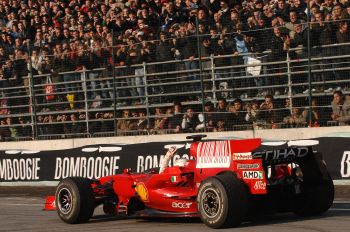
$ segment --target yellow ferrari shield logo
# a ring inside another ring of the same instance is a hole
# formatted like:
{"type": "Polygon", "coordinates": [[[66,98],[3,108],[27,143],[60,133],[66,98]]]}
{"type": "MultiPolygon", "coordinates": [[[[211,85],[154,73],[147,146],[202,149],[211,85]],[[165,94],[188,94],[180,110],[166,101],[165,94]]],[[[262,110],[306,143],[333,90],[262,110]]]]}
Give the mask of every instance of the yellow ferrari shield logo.
{"type": "Polygon", "coordinates": [[[148,191],[145,185],[143,184],[145,183],[140,182],[142,183],[139,183],[137,184],[135,190],[136,188],[136,191],[140,197],[142,201],[146,202],[149,201],[148,191]]]}

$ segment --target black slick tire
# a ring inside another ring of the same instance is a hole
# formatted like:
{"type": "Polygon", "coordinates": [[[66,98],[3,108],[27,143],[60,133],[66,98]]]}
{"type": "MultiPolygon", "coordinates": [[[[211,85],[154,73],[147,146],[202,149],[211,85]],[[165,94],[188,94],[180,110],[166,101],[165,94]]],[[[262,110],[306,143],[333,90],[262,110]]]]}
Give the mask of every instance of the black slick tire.
{"type": "Polygon", "coordinates": [[[322,157],[322,153],[315,153],[315,154],[302,162],[299,163],[301,170],[303,174],[303,180],[300,187],[302,193],[295,195],[294,213],[298,216],[316,216],[322,214],[328,210],[332,206],[334,198],[334,186],[333,181],[330,175],[327,170],[326,164],[322,157]]]}
{"type": "Polygon", "coordinates": [[[309,216],[315,216],[323,214],[325,212],[332,206],[334,198],[334,185],[332,180],[330,176],[325,180],[323,179],[313,183],[303,183],[301,187],[302,193],[298,196],[296,196],[296,202],[295,207],[293,211],[298,216],[304,217],[309,216]]]}
{"type": "Polygon", "coordinates": [[[55,197],[57,212],[59,216],[64,222],[72,224],[83,223],[88,221],[92,217],[95,207],[95,201],[92,187],[91,186],[91,180],[86,178],[76,177],[68,177],[70,178],[63,179],[58,185],[56,190],[55,197]]]}
{"type": "Polygon", "coordinates": [[[212,228],[220,228],[235,227],[241,224],[246,217],[248,209],[248,199],[247,191],[244,184],[233,175],[231,174],[223,174],[215,177],[211,177],[203,181],[198,191],[197,200],[198,211],[201,219],[206,225],[212,228]]]}

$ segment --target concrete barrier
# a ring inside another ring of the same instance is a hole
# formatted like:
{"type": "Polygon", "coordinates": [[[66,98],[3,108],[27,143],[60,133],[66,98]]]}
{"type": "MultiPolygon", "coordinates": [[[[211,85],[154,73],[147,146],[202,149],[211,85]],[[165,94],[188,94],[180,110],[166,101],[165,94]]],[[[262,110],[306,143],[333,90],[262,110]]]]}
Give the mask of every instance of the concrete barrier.
{"type": "MultiPolygon", "coordinates": [[[[36,150],[40,148],[40,150],[52,150],[69,149],[88,145],[101,144],[131,144],[152,142],[171,141],[184,141],[188,134],[169,134],[165,135],[134,136],[116,137],[92,138],[67,139],[55,140],[28,141],[16,142],[1,142],[1,150],[10,149],[23,149],[36,150]]],[[[238,131],[222,132],[216,132],[206,133],[208,139],[233,138],[260,138],[268,140],[290,140],[307,139],[319,137],[325,137],[333,135],[333,137],[342,136],[350,137],[350,126],[343,126],[339,127],[330,127],[308,128],[277,129],[263,130],[238,131]]]]}

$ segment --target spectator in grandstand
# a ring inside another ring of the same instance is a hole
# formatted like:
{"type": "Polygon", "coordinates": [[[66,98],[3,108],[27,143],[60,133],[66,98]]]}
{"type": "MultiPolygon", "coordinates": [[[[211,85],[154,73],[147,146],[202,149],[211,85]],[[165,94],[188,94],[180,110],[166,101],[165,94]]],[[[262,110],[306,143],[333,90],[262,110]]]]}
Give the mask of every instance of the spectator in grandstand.
{"type": "Polygon", "coordinates": [[[331,115],[332,120],[336,121],[338,124],[339,125],[348,125],[350,120],[350,102],[348,98],[345,98],[345,97],[341,91],[335,91],[333,94],[333,100],[331,104],[332,106],[332,111],[333,111],[331,115]]]}
{"type": "Polygon", "coordinates": [[[267,129],[271,129],[277,128],[277,125],[276,124],[278,121],[277,113],[274,105],[274,101],[273,96],[268,94],[264,97],[264,101],[260,106],[261,118],[264,122],[265,125],[262,125],[267,129]]]}
{"type": "Polygon", "coordinates": [[[43,125],[45,128],[46,135],[47,134],[54,134],[59,135],[68,134],[69,132],[67,120],[68,121],[70,120],[66,114],[58,114],[56,118],[52,115],[45,116],[43,120],[43,125]],[[52,122],[56,122],[59,124],[52,124],[52,122]]]}
{"type": "Polygon", "coordinates": [[[290,115],[283,118],[283,121],[287,126],[288,127],[294,128],[305,127],[306,123],[306,121],[301,112],[299,108],[297,108],[293,107],[290,115]]]}
{"type": "MultiPolygon", "coordinates": [[[[349,28],[348,23],[347,21],[343,21],[338,23],[339,27],[337,31],[336,32],[336,37],[337,43],[349,43],[350,41],[349,28]]],[[[340,56],[343,55],[349,55],[350,53],[350,46],[348,45],[343,45],[340,47],[338,47],[338,53],[340,56]]],[[[340,70],[335,72],[337,73],[336,77],[340,80],[346,79],[349,75],[349,71],[347,70],[340,70]]],[[[348,58],[342,58],[342,63],[335,65],[339,68],[344,68],[349,66],[347,64],[350,60],[349,58],[348,58]]]]}
{"type": "MultiPolygon", "coordinates": [[[[90,40],[91,46],[91,51],[90,58],[91,62],[98,62],[93,66],[89,68],[102,68],[107,66],[108,60],[111,54],[110,53],[108,49],[104,49],[103,47],[103,43],[102,39],[92,39],[90,40]]],[[[105,98],[112,98],[113,100],[113,91],[111,90],[105,90],[105,88],[112,89],[112,81],[110,80],[105,80],[103,79],[104,77],[102,72],[96,71],[94,75],[98,77],[99,79],[98,81],[100,85],[101,93],[102,97],[105,98]]],[[[97,84],[95,81],[91,82],[91,88],[96,90],[97,84]]]]}
{"type": "MultiPolygon", "coordinates": [[[[215,44],[213,47],[211,44],[211,39],[209,38],[204,38],[201,42],[200,46],[200,50],[202,59],[201,63],[202,67],[202,70],[204,70],[203,74],[203,78],[205,79],[209,79],[211,76],[211,70],[210,72],[211,65],[211,61],[212,60],[208,59],[213,52],[212,51],[213,48],[215,48],[215,44]]],[[[211,84],[207,83],[204,83],[204,88],[207,89],[211,89],[211,84]]],[[[213,42],[215,42],[214,40],[213,42]]]]}
{"type": "Polygon", "coordinates": [[[79,123],[78,119],[75,113],[69,115],[69,122],[71,123],[67,124],[67,130],[68,134],[78,134],[83,133],[83,129],[81,125],[81,123],[79,123]]]}
{"type": "Polygon", "coordinates": [[[227,124],[226,126],[228,130],[232,130],[234,131],[238,129],[239,130],[244,123],[245,125],[245,116],[246,112],[244,112],[243,107],[243,103],[241,99],[237,98],[232,103],[228,105],[228,109],[227,111],[229,112],[227,118],[227,124]]]}
{"type": "MultiPolygon", "coordinates": [[[[290,47],[293,48],[302,48],[307,46],[307,36],[306,32],[303,28],[303,26],[301,22],[300,21],[296,21],[293,25],[293,32],[295,33],[290,33],[291,38],[290,47]]],[[[303,58],[303,50],[301,50],[296,52],[298,58],[303,58]]]]}
{"type": "Polygon", "coordinates": [[[247,104],[246,106],[247,112],[245,116],[245,119],[246,123],[252,124],[254,128],[258,126],[258,122],[260,119],[260,113],[259,104],[257,100],[255,99],[253,99],[250,104],[247,104]]]}
{"type": "Polygon", "coordinates": [[[164,22],[165,24],[161,26],[163,27],[168,28],[173,24],[176,23],[179,23],[181,20],[180,16],[180,12],[176,11],[176,9],[174,6],[173,2],[166,2],[165,1],[164,6],[162,9],[162,19],[164,22]]]}
{"type": "Polygon", "coordinates": [[[294,1],[290,2],[290,11],[296,11],[299,17],[300,16],[305,16],[305,11],[307,7],[306,3],[304,1],[300,0],[292,0],[294,1]]]}
{"type": "MultiPolygon", "coordinates": [[[[249,56],[245,54],[249,52],[248,50],[246,41],[248,37],[242,34],[241,31],[242,27],[239,23],[237,26],[237,33],[235,37],[234,36],[235,48],[236,50],[234,54],[235,56],[235,60],[237,60],[236,65],[240,65],[247,64],[248,57],[249,56]]],[[[252,79],[239,79],[234,81],[236,87],[240,88],[244,87],[249,86],[248,82],[252,80],[252,79]]],[[[235,73],[234,72],[234,76],[244,76],[246,75],[245,68],[239,67],[240,68],[233,69],[235,73]]],[[[248,90],[247,89],[242,97],[246,98],[248,90]]]]}
{"type": "Polygon", "coordinates": [[[130,111],[128,110],[124,110],[122,113],[122,118],[120,119],[118,119],[117,124],[117,131],[118,133],[121,132],[130,130],[131,118],[130,111]]]}
{"type": "Polygon", "coordinates": [[[212,13],[218,13],[218,15],[220,18],[223,25],[226,26],[229,24],[230,16],[230,8],[227,1],[225,0],[221,0],[217,1],[217,0],[215,1],[209,1],[211,2],[209,6],[212,13]]]}
{"type": "MultiPolygon", "coordinates": [[[[129,78],[125,79],[117,78],[123,76],[131,75],[131,69],[127,67],[120,67],[116,69],[116,76],[117,80],[116,83],[117,87],[122,87],[128,85],[129,81],[129,78]]],[[[123,44],[121,44],[115,55],[115,66],[124,66],[126,65],[127,51],[127,46],[123,44]]],[[[129,92],[131,96],[136,96],[137,93],[136,93],[134,88],[130,88],[126,90],[123,89],[119,91],[116,92],[117,97],[124,97],[128,95],[129,92]]]]}
{"type": "Polygon", "coordinates": [[[286,117],[290,116],[291,115],[291,111],[292,105],[290,99],[291,98],[287,98],[285,99],[284,100],[284,104],[279,111],[279,113],[278,113],[280,118],[283,119],[286,117]]]}
{"type": "MultiPolygon", "coordinates": [[[[59,44],[55,46],[59,48],[57,50],[56,48],[56,53],[54,59],[54,66],[59,70],[54,70],[57,72],[65,72],[63,75],[63,80],[65,83],[65,91],[68,93],[77,95],[76,92],[79,88],[79,83],[68,83],[70,82],[79,81],[80,77],[80,75],[75,73],[66,73],[68,72],[72,72],[75,68],[71,58],[71,49],[69,43],[65,42],[61,45],[59,44]]],[[[78,98],[78,95],[74,97],[78,98]]]]}
{"type": "Polygon", "coordinates": [[[214,112],[214,105],[213,103],[209,101],[210,102],[206,102],[204,108],[204,114],[203,113],[199,113],[198,117],[199,121],[199,123],[196,128],[196,131],[203,131],[205,126],[206,126],[206,130],[210,132],[214,131],[214,121],[215,117],[214,112]],[[205,115],[205,125],[204,122],[204,117],[205,115]]]}
{"type": "Polygon", "coordinates": [[[182,118],[183,120],[182,106],[180,102],[175,102],[173,108],[173,116],[169,118],[170,119],[166,122],[167,128],[163,128],[169,130],[169,132],[173,133],[177,133],[181,132],[182,118]]]}
{"type": "MultiPolygon", "coordinates": [[[[214,55],[219,56],[219,57],[215,58],[214,61],[216,67],[220,67],[232,65],[231,64],[231,61],[235,61],[235,59],[232,59],[228,57],[220,57],[222,55],[230,55],[234,54],[233,41],[229,34],[225,32],[227,32],[227,28],[223,29],[220,35],[218,32],[218,28],[214,27],[210,29],[211,35],[212,43],[212,49],[214,53],[214,55]],[[213,38],[215,39],[213,42],[213,38]]],[[[230,76],[229,70],[227,69],[219,69],[221,70],[216,70],[216,75],[217,79],[225,78],[226,76],[230,76]]],[[[235,63],[232,62],[234,65],[235,63]]]]}
{"type": "MultiPolygon", "coordinates": [[[[186,70],[194,70],[199,68],[197,60],[194,59],[198,57],[198,52],[196,48],[196,39],[194,36],[190,36],[194,33],[192,24],[187,24],[187,31],[181,31],[176,39],[175,43],[175,48],[179,51],[179,55],[181,55],[181,59],[185,59],[184,65],[186,70]]],[[[192,79],[197,79],[195,75],[191,72],[187,74],[192,79]]]]}
{"type": "MultiPolygon", "coordinates": [[[[323,13],[317,11],[311,20],[315,23],[310,24],[312,46],[327,45],[335,43],[334,36],[335,24],[329,22],[325,22],[325,18],[323,13]]],[[[334,48],[329,47],[325,47],[321,49],[323,50],[317,49],[313,49],[311,54],[315,57],[325,57],[334,55],[334,48]]],[[[320,81],[329,80],[333,78],[332,72],[320,72],[322,73],[314,72],[313,75],[313,81],[320,81]]],[[[313,61],[312,68],[312,70],[316,70],[320,68],[321,62],[313,61]]],[[[326,61],[322,63],[327,65],[324,66],[332,68],[333,62],[326,61]],[[326,64],[330,62],[329,66],[326,64]]],[[[331,92],[333,88],[330,85],[330,88],[324,91],[331,92]]]]}
{"type": "MultiPolygon", "coordinates": [[[[7,61],[6,59],[5,65],[4,63],[2,67],[3,75],[3,79],[5,79],[7,83],[8,86],[15,86],[15,74],[13,64],[13,62],[10,55],[9,59],[7,61]]],[[[10,92],[11,92],[11,90],[7,91],[10,92]]]]}
{"type": "MultiPolygon", "coordinates": [[[[167,38],[167,36],[165,32],[161,32],[160,35],[160,39],[156,47],[156,58],[158,62],[162,62],[172,60],[174,56],[174,52],[175,50],[172,43],[171,44],[171,40],[167,38]]],[[[169,70],[169,64],[161,64],[157,65],[157,72],[164,72],[169,70]]]]}
{"type": "Polygon", "coordinates": [[[137,130],[142,131],[146,131],[148,128],[148,121],[147,119],[145,110],[140,110],[138,113],[139,120],[138,118],[137,123],[137,130]]]}
{"type": "Polygon", "coordinates": [[[1,125],[0,130],[0,135],[1,141],[11,141],[11,133],[10,129],[7,124],[5,119],[0,121],[1,125]]]}
{"type": "Polygon", "coordinates": [[[43,125],[42,125],[44,117],[41,115],[40,114],[37,118],[36,123],[37,121],[37,133],[39,136],[42,135],[47,134],[46,131],[46,127],[43,125]]]}
{"type": "Polygon", "coordinates": [[[274,27],[273,30],[273,34],[271,42],[271,60],[274,61],[279,61],[285,59],[286,55],[286,52],[288,48],[290,40],[289,35],[285,34],[282,33],[281,28],[277,27],[274,27]]]}
{"type": "MultiPolygon", "coordinates": [[[[137,67],[129,67],[130,70],[133,70],[135,77],[131,77],[126,80],[129,82],[128,85],[133,86],[139,86],[136,88],[131,90],[132,97],[133,96],[139,96],[143,97],[145,92],[144,91],[144,85],[143,87],[144,81],[144,72],[143,67],[139,65],[141,64],[144,60],[144,56],[143,49],[142,49],[137,45],[133,45],[134,41],[130,40],[128,54],[126,60],[126,64],[129,65],[138,65],[137,67]]],[[[140,101],[141,105],[144,101],[145,100],[141,97],[140,101]]]]}
{"type": "Polygon", "coordinates": [[[257,44],[256,48],[256,52],[262,52],[268,49],[269,44],[267,43],[266,42],[266,37],[267,39],[270,35],[270,32],[267,28],[271,27],[265,22],[267,21],[263,15],[262,17],[261,13],[257,18],[257,24],[254,29],[255,30],[254,37],[257,44]]]}
{"type": "Polygon", "coordinates": [[[30,58],[31,60],[31,68],[29,62],[27,63],[28,69],[28,70],[33,69],[31,70],[33,75],[37,75],[41,73],[41,67],[43,56],[39,56],[39,52],[35,47],[32,51],[30,58]]]}
{"type": "Polygon", "coordinates": [[[153,123],[153,128],[151,128],[151,134],[154,134],[161,133],[161,131],[164,127],[164,123],[166,122],[167,118],[165,114],[163,114],[162,109],[163,108],[157,107],[156,106],[153,116],[154,116],[153,123]]]}
{"type": "Polygon", "coordinates": [[[157,133],[167,133],[168,127],[168,125],[170,121],[173,116],[173,108],[167,108],[165,113],[162,119],[161,124],[159,124],[160,128],[158,132],[157,130],[157,133]]]}
{"type": "MultiPolygon", "coordinates": [[[[81,133],[87,133],[86,117],[86,113],[82,112],[78,114],[78,120],[80,123],[81,129],[81,133]]],[[[93,133],[93,128],[91,130],[93,133]]]]}
{"type": "MultiPolygon", "coordinates": [[[[276,62],[277,61],[282,61],[286,59],[286,52],[289,48],[290,43],[290,39],[288,34],[283,34],[280,27],[274,27],[273,30],[273,35],[271,41],[271,48],[270,61],[276,62]]],[[[273,73],[279,73],[282,75],[286,72],[285,65],[286,64],[281,63],[279,64],[272,65],[268,68],[270,69],[274,69],[270,72],[273,73]]],[[[283,84],[283,80],[284,80],[283,76],[274,76],[272,79],[272,83],[270,84],[279,85],[283,84]]],[[[281,90],[277,89],[276,91],[275,89],[275,95],[279,95],[281,91],[281,90]]]]}
{"type": "Polygon", "coordinates": [[[287,5],[285,0],[278,0],[277,3],[277,7],[275,9],[275,15],[276,19],[280,20],[284,20],[282,21],[287,22],[289,19],[289,9],[288,5],[287,5]]]}
{"type": "Polygon", "coordinates": [[[199,121],[198,114],[196,114],[192,108],[188,108],[183,116],[182,125],[181,123],[182,131],[185,132],[195,132],[198,124],[199,124],[199,121]]]}
{"type": "Polygon", "coordinates": [[[310,118],[309,111],[309,107],[306,107],[302,113],[302,115],[305,119],[306,124],[307,122],[308,127],[319,127],[321,123],[320,120],[322,120],[322,118],[320,118],[320,114],[317,109],[317,104],[316,99],[313,98],[312,101],[312,105],[311,120],[310,118]]]}
{"type": "Polygon", "coordinates": [[[21,125],[17,127],[18,136],[21,137],[31,137],[32,135],[32,130],[29,120],[25,121],[24,118],[20,117],[18,119],[18,124],[20,124],[21,125]]]}
{"type": "Polygon", "coordinates": [[[289,22],[286,23],[285,26],[289,31],[289,36],[290,38],[294,38],[295,30],[295,29],[294,25],[296,24],[305,23],[300,19],[299,21],[298,15],[296,11],[290,11],[289,14],[289,22]]]}
{"type": "Polygon", "coordinates": [[[113,119],[114,117],[113,112],[107,112],[103,113],[101,118],[100,121],[100,132],[113,132],[114,124],[113,119]]]}
{"type": "Polygon", "coordinates": [[[18,130],[16,126],[13,126],[13,124],[18,124],[15,122],[13,122],[13,118],[9,117],[7,117],[5,121],[5,123],[8,127],[8,130],[9,128],[11,134],[10,135],[10,140],[13,140],[17,138],[18,136],[18,130]]]}
{"type": "MultiPolygon", "coordinates": [[[[74,53],[72,62],[73,62],[75,69],[75,71],[80,71],[88,69],[92,69],[96,66],[97,62],[98,64],[97,57],[90,54],[89,53],[86,46],[81,42],[77,42],[76,53],[74,53]]],[[[97,97],[96,88],[96,78],[98,77],[98,73],[94,72],[88,72],[87,75],[87,86],[91,86],[90,87],[92,91],[89,91],[88,94],[89,99],[94,99],[97,97]]],[[[80,74],[81,78],[76,78],[79,80],[84,80],[84,75],[86,74],[82,73],[80,74]]]]}
{"type": "Polygon", "coordinates": [[[227,106],[226,100],[224,98],[220,98],[219,100],[218,98],[218,104],[215,112],[214,119],[214,126],[216,131],[224,131],[227,129],[228,125],[228,121],[227,106]]]}
{"type": "Polygon", "coordinates": [[[136,111],[132,111],[131,114],[132,119],[130,124],[129,129],[132,131],[136,131],[138,130],[138,126],[137,124],[139,120],[139,113],[136,111]]]}

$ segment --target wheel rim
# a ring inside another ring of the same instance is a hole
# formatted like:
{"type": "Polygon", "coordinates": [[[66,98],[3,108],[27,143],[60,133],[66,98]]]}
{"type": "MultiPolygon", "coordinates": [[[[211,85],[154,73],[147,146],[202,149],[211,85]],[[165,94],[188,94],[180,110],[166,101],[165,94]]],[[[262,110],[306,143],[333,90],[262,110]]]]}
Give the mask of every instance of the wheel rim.
{"type": "Polygon", "coordinates": [[[206,216],[210,218],[212,218],[218,215],[219,211],[221,206],[220,197],[219,193],[214,189],[212,188],[208,188],[210,189],[206,189],[203,193],[203,196],[201,201],[202,207],[206,216]]]}
{"type": "Polygon", "coordinates": [[[59,191],[58,195],[57,204],[58,202],[58,207],[61,213],[66,214],[67,214],[71,211],[72,207],[72,195],[69,189],[65,188],[63,188],[59,191]]]}

